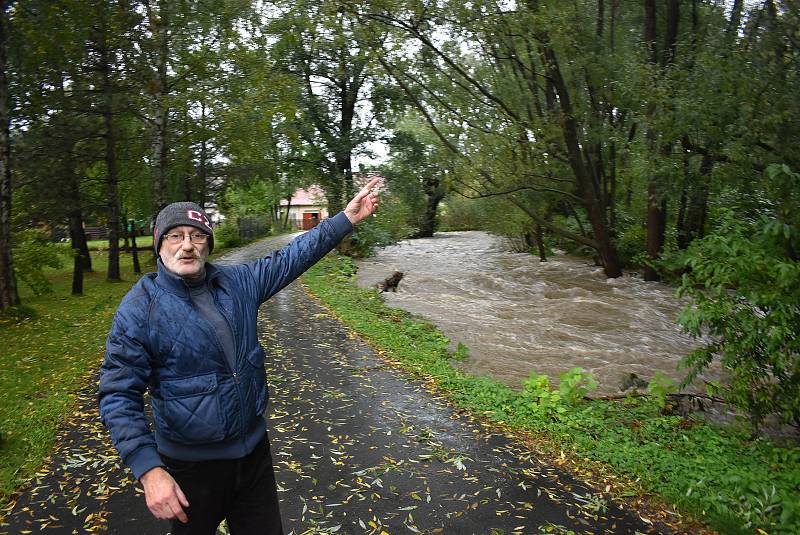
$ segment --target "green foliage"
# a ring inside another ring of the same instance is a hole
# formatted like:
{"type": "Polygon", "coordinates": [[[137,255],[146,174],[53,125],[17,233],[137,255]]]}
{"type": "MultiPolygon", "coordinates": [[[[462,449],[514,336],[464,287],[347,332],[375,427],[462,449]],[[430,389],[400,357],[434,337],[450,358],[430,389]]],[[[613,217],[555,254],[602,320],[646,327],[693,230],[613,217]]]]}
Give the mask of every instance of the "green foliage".
{"type": "MultiPolygon", "coordinates": [[[[684,277],[678,293],[692,297],[693,303],[682,311],[679,321],[687,332],[708,341],[685,358],[685,365],[689,368],[688,383],[717,357],[730,376],[729,381],[722,385],[722,393],[728,400],[749,413],[756,426],[767,414],[778,413],[787,422],[800,423],[800,324],[797,320],[800,309],[800,264],[796,256],[797,223],[792,218],[798,212],[762,216],[758,221],[745,221],[735,212],[727,211],[717,231],[703,239],[693,242],[689,249],[686,265],[690,270],[684,277]]],[[[790,178],[797,181],[798,177],[793,174],[790,178]]]]}
{"type": "Polygon", "coordinates": [[[232,185],[226,189],[220,206],[228,219],[235,219],[246,216],[267,216],[271,211],[273,206],[281,200],[283,193],[279,186],[262,180],[252,180],[248,183],[232,185]]]}
{"type": "Polygon", "coordinates": [[[413,234],[416,230],[408,225],[410,208],[403,201],[400,197],[390,194],[382,194],[381,203],[378,213],[373,217],[368,218],[357,226],[352,234],[351,247],[347,253],[356,258],[363,258],[372,255],[376,247],[385,247],[413,234]]]}
{"type": "Polygon", "coordinates": [[[241,243],[238,226],[233,222],[227,220],[218,227],[214,229],[214,234],[215,246],[222,248],[229,248],[239,246],[241,243]]]}
{"type": "Polygon", "coordinates": [[[580,368],[576,367],[559,375],[559,391],[564,402],[570,406],[577,406],[592,391],[596,390],[598,385],[590,372],[585,372],[580,368]]]}
{"type": "Polygon", "coordinates": [[[526,217],[511,208],[507,201],[497,197],[476,199],[468,199],[451,193],[442,204],[441,224],[442,230],[453,231],[476,230],[486,230],[502,235],[519,235],[531,230],[531,223],[526,217]]]}
{"type": "Polygon", "coordinates": [[[575,367],[559,375],[559,388],[553,391],[547,376],[531,372],[530,377],[523,382],[523,388],[515,407],[524,414],[532,416],[536,420],[560,420],[565,418],[572,408],[577,407],[584,399],[589,392],[597,388],[597,384],[590,373],[584,374],[583,369],[575,367]]]}
{"type": "Polygon", "coordinates": [[[615,245],[620,256],[620,261],[626,266],[632,266],[641,267],[640,261],[646,253],[645,245],[646,241],[645,237],[646,231],[645,227],[640,224],[633,224],[624,229],[615,241],[615,245]]]}
{"type": "MultiPolygon", "coordinates": [[[[358,288],[351,283],[355,268],[350,258],[327,257],[304,275],[304,283],[344,321],[411,374],[435,381],[441,391],[459,406],[517,429],[537,430],[541,445],[557,455],[565,452],[580,459],[589,458],[606,464],[616,471],[638,481],[647,491],[658,494],[683,511],[692,513],[723,533],[753,532],[757,528],[776,533],[797,533],[800,529],[797,506],[800,501],[800,448],[779,448],[764,440],[752,441],[749,436],[662,414],[658,401],[646,398],[631,398],[618,402],[587,401],[583,398],[592,388],[592,379],[577,368],[561,375],[559,389],[552,390],[546,377],[533,373],[519,392],[487,377],[476,377],[461,373],[449,364],[446,338],[430,325],[400,310],[388,308],[373,290],[358,288]]],[[[671,388],[666,381],[655,381],[652,395],[657,396],[660,387],[665,393],[671,388]]]]}
{"type": "Polygon", "coordinates": [[[663,374],[661,371],[657,371],[654,377],[648,384],[648,391],[651,397],[658,406],[663,410],[666,406],[667,395],[676,390],[676,387],[671,379],[663,374]]]}
{"type": "Polygon", "coordinates": [[[17,233],[15,237],[15,244],[13,249],[14,269],[17,279],[25,284],[37,295],[52,292],[52,287],[45,274],[45,268],[58,269],[63,266],[62,256],[65,252],[63,247],[49,241],[46,233],[32,229],[17,233]]]}
{"type": "Polygon", "coordinates": [[[452,357],[458,361],[463,361],[469,357],[469,348],[465,345],[463,343],[459,342],[455,351],[452,357]]]}

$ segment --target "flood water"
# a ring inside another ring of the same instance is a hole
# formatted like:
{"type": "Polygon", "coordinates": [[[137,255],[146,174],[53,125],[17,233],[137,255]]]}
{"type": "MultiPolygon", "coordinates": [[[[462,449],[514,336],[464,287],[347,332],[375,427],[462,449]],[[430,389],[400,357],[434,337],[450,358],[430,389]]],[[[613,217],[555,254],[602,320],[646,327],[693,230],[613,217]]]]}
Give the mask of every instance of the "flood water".
{"type": "Polygon", "coordinates": [[[455,345],[460,341],[470,349],[470,357],[459,365],[465,372],[492,376],[513,387],[518,387],[531,371],[547,374],[555,385],[561,372],[577,366],[591,372],[599,384],[594,396],[619,393],[620,380],[631,372],[648,381],[660,370],[679,384],[684,374],[676,368],[680,359],[697,345],[674,322],[684,303],[674,296],[674,289],[659,283],[645,282],[633,275],[607,280],[601,268],[589,264],[586,260],[560,255],[553,256],[543,263],[533,255],[510,252],[503,239],[486,233],[468,232],[437,233],[434,238],[403,241],[396,245],[380,250],[376,256],[358,263],[358,284],[363,287],[374,286],[397,270],[405,273],[396,293],[384,293],[386,304],[423,316],[436,325],[455,345]]]}

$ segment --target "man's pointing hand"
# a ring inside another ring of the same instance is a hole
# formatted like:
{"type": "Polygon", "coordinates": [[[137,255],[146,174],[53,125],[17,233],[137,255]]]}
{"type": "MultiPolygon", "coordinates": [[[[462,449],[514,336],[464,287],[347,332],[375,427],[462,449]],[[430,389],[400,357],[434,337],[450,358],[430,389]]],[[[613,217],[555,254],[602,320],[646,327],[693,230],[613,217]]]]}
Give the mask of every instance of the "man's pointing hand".
{"type": "Polygon", "coordinates": [[[378,206],[378,193],[372,189],[382,180],[379,178],[373,178],[370,182],[363,187],[348,204],[344,209],[344,213],[353,225],[354,225],[375,212],[378,206]]]}

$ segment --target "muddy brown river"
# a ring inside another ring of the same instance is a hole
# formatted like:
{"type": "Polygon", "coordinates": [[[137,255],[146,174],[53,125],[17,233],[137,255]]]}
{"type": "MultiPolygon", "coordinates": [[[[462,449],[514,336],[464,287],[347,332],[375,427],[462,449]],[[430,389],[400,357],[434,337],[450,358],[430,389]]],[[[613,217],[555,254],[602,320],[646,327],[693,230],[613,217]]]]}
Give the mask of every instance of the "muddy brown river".
{"type": "Polygon", "coordinates": [[[607,279],[602,270],[582,259],[557,254],[542,264],[534,255],[511,252],[503,239],[483,232],[437,233],[434,238],[403,241],[379,251],[376,256],[358,263],[358,284],[363,287],[374,286],[397,270],[405,273],[397,292],[383,293],[387,304],[426,317],[451,340],[453,347],[460,342],[470,349],[470,357],[458,365],[466,372],[494,377],[515,388],[533,371],[547,374],[555,385],[560,373],[575,366],[591,372],[600,385],[593,395],[618,394],[621,379],[632,372],[648,381],[659,370],[679,384],[684,374],[676,368],[679,360],[695,346],[695,342],[681,331],[675,320],[685,302],[674,297],[674,289],[659,283],[646,282],[635,276],[607,279]]]}

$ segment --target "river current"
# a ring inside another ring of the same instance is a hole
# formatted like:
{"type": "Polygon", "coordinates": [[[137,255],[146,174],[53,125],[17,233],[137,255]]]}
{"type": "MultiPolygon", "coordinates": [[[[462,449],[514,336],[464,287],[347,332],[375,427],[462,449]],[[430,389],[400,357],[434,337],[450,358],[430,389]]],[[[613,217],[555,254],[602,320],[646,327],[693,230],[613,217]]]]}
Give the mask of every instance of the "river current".
{"type": "Polygon", "coordinates": [[[543,263],[534,255],[511,252],[504,239],[481,231],[438,233],[432,238],[403,241],[380,250],[377,255],[358,263],[358,285],[371,288],[397,270],[405,273],[396,293],[384,292],[386,304],[423,316],[436,325],[451,341],[454,348],[460,342],[469,347],[469,357],[458,365],[466,372],[494,377],[515,388],[533,371],[546,374],[555,385],[560,373],[576,366],[591,372],[599,384],[594,396],[619,393],[621,380],[632,372],[647,381],[659,370],[678,384],[685,374],[676,368],[681,358],[696,346],[696,342],[682,332],[674,320],[686,302],[675,298],[673,288],[659,283],[646,282],[633,275],[608,280],[600,268],[578,258],[555,254],[543,263]]]}

